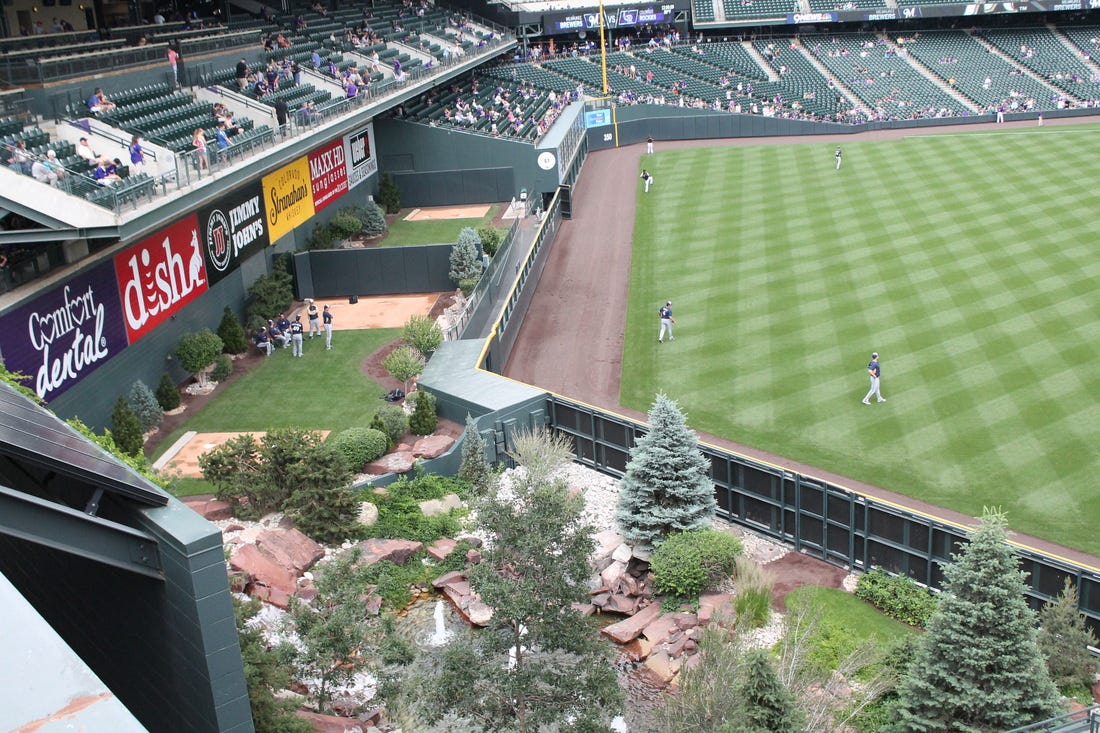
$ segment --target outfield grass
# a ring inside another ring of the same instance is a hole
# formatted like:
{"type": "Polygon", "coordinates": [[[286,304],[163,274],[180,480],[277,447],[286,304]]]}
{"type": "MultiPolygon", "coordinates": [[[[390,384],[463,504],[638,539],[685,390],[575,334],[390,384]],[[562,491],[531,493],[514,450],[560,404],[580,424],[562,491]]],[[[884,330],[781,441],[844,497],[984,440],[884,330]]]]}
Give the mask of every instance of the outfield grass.
{"type": "Polygon", "coordinates": [[[1100,159],[1088,153],[1100,139],[1100,126],[919,136],[893,142],[844,142],[844,168],[834,171],[833,143],[666,151],[645,159],[656,185],[638,198],[621,396],[623,405],[646,411],[658,389],[680,401],[692,427],[971,515],[980,515],[983,506],[1001,506],[1016,529],[1100,555],[1100,493],[1094,489],[1100,462],[1100,227],[1093,204],[1100,180],[1100,159]],[[881,353],[883,404],[861,405],[868,384],[866,365],[873,350],[881,353]],[[677,323],[675,343],[657,344],[657,307],[671,298],[677,323]]]}
{"type": "MultiPolygon", "coordinates": [[[[186,431],[208,432],[265,431],[275,428],[293,428],[336,431],[355,426],[368,426],[379,406],[383,405],[384,388],[361,373],[360,366],[369,354],[400,336],[400,328],[333,332],[333,350],[325,351],[322,339],[305,339],[304,356],[299,359],[292,358],[290,349],[279,349],[250,372],[217,392],[201,411],[189,416],[185,424],[164,439],[158,447],[154,459],[168,449],[186,431]]],[[[209,492],[211,487],[200,480],[181,480],[173,493],[184,495],[209,492]]]]}
{"type": "Polygon", "coordinates": [[[417,221],[405,221],[404,217],[412,210],[402,209],[398,219],[391,225],[387,235],[379,245],[387,247],[447,243],[455,242],[461,229],[465,227],[478,228],[489,225],[500,210],[500,205],[493,205],[485,216],[478,218],[450,219],[417,221]]]}

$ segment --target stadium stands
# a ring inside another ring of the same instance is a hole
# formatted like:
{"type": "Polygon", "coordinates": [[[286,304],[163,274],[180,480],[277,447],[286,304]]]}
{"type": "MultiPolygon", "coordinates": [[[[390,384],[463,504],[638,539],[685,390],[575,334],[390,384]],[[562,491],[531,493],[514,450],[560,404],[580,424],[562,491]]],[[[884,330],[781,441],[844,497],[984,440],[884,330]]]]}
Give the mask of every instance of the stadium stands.
{"type": "Polygon", "coordinates": [[[1080,100],[1092,100],[1098,98],[1100,89],[1097,85],[1098,70],[1087,65],[1080,54],[1075,54],[1062,40],[1047,29],[1033,31],[1017,30],[984,30],[978,35],[999,50],[1052,85],[1080,100]]]}

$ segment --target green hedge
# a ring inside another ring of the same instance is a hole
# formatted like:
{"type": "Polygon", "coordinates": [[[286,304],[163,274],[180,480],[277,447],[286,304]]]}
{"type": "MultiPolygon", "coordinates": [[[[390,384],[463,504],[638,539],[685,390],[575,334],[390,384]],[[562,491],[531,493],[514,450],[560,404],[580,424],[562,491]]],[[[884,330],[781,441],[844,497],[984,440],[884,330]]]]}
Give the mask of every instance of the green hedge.
{"type": "Polygon", "coordinates": [[[923,628],[932,614],[938,606],[938,599],[933,593],[906,576],[891,575],[881,568],[874,568],[858,579],[855,595],[873,605],[889,617],[910,625],[923,628]]]}

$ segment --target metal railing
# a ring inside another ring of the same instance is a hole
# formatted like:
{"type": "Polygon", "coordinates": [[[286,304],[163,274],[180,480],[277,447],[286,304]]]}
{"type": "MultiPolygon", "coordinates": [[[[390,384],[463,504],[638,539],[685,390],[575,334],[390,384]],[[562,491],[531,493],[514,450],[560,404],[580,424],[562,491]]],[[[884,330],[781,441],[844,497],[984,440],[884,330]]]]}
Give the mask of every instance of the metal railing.
{"type": "Polygon", "coordinates": [[[485,298],[500,289],[501,280],[506,272],[506,265],[510,258],[512,248],[516,240],[520,221],[516,219],[502,239],[500,246],[479,279],[477,285],[467,298],[461,311],[454,315],[454,319],[444,332],[444,340],[456,340],[461,338],[474,313],[485,298]]]}
{"type": "Polygon", "coordinates": [[[1004,733],[1100,733],[1100,704],[1094,704],[1085,709],[1068,713],[1043,721],[1009,730],[1004,733]]]}

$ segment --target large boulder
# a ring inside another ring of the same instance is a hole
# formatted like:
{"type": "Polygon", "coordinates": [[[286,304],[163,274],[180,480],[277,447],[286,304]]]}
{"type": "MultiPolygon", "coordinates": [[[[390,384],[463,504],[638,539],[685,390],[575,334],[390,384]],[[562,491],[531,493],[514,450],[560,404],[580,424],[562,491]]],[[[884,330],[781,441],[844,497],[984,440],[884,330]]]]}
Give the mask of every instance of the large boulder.
{"type": "Polygon", "coordinates": [[[431,544],[427,549],[428,554],[437,560],[442,561],[454,551],[457,546],[457,541],[443,537],[431,544]]]}
{"type": "Polygon", "coordinates": [[[441,589],[453,583],[464,582],[466,581],[466,575],[460,571],[451,571],[439,577],[432,581],[433,588],[441,589]]]}
{"type": "Polygon", "coordinates": [[[413,455],[420,458],[429,459],[435,458],[447,452],[455,442],[454,438],[444,435],[431,435],[420,438],[416,441],[412,449],[413,455]]]}
{"type": "Polygon", "coordinates": [[[300,710],[295,713],[298,717],[309,722],[315,733],[366,733],[368,725],[354,718],[344,718],[300,710]]]}
{"type": "Polygon", "coordinates": [[[415,457],[412,452],[399,450],[386,455],[367,464],[362,472],[372,475],[383,475],[389,473],[401,474],[410,471],[415,463],[415,457]]]}
{"type": "Polygon", "coordinates": [[[660,604],[653,603],[638,611],[635,615],[602,629],[601,633],[616,642],[622,644],[637,638],[648,625],[660,616],[660,604]]]}
{"type": "Polygon", "coordinates": [[[285,566],[278,563],[269,556],[263,553],[256,545],[246,544],[236,548],[230,557],[229,563],[231,568],[246,573],[253,583],[281,590],[292,595],[296,589],[296,574],[285,566]]]}
{"type": "Polygon", "coordinates": [[[358,516],[358,523],[364,526],[372,526],[378,521],[379,513],[377,506],[373,503],[365,500],[361,505],[358,516]]]}
{"type": "Polygon", "coordinates": [[[232,518],[233,514],[231,505],[227,502],[208,497],[194,497],[184,501],[185,505],[199,514],[209,521],[226,520],[232,518]]]}
{"type": "Polygon", "coordinates": [[[256,538],[256,544],[261,552],[279,564],[298,575],[309,569],[324,556],[324,548],[297,529],[276,527],[263,530],[256,538]]]}
{"type": "Polygon", "coordinates": [[[409,558],[423,547],[423,543],[407,540],[385,539],[372,538],[358,544],[362,551],[361,565],[368,566],[384,560],[392,562],[402,566],[409,558]]]}

